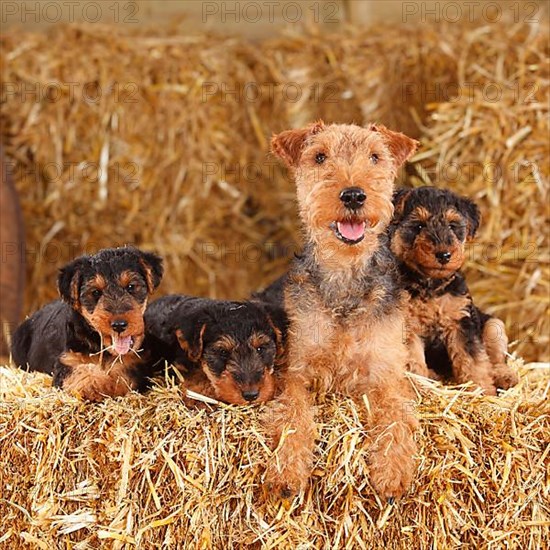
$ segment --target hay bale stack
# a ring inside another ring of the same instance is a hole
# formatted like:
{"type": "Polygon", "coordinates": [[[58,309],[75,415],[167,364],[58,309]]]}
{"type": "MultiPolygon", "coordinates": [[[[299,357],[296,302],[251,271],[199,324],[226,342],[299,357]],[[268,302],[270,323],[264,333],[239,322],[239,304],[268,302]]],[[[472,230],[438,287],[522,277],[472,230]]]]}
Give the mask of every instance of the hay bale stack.
{"type": "Polygon", "coordinates": [[[505,320],[514,348],[520,355],[545,361],[550,359],[550,318],[548,314],[550,269],[548,221],[550,194],[550,148],[549,105],[550,99],[548,26],[516,25],[508,30],[509,39],[503,41],[500,27],[488,26],[468,31],[464,34],[458,62],[458,85],[453,91],[453,100],[430,105],[431,116],[423,138],[421,152],[416,156],[418,176],[411,179],[415,185],[430,183],[450,188],[476,200],[482,209],[482,224],[478,239],[470,249],[467,271],[471,289],[478,304],[505,320]]]}
{"type": "Polygon", "coordinates": [[[286,101],[284,114],[293,127],[298,127],[321,117],[324,121],[362,124],[375,121],[382,122],[413,137],[419,137],[421,130],[418,123],[426,117],[427,82],[432,87],[445,87],[457,82],[457,59],[460,49],[459,36],[463,30],[460,25],[437,26],[433,25],[396,25],[383,24],[373,27],[348,26],[333,33],[314,27],[265,42],[263,50],[265,59],[269,62],[281,88],[298,84],[302,92],[298,101],[286,101]]]}
{"type": "Polygon", "coordinates": [[[223,406],[214,412],[189,410],[182,404],[180,387],[159,388],[147,395],[107,401],[99,405],[88,405],[50,387],[50,378],[38,374],[30,375],[8,367],[0,369],[0,488],[0,542],[8,548],[160,548],[353,548],[446,548],[462,544],[473,547],[545,548],[550,544],[549,521],[548,434],[550,430],[549,366],[529,365],[521,369],[521,384],[499,398],[485,398],[464,389],[443,388],[419,378],[414,380],[423,398],[417,409],[421,418],[418,473],[410,493],[393,508],[377,500],[367,481],[368,468],[365,450],[369,437],[360,423],[361,413],[350,400],[338,396],[318,397],[318,417],[321,427],[314,478],[302,499],[286,506],[267,497],[262,486],[263,465],[269,459],[257,409],[223,406]]]}
{"type": "MultiPolygon", "coordinates": [[[[2,76],[3,80],[2,126],[8,154],[15,162],[16,183],[22,196],[27,226],[28,287],[26,312],[55,297],[55,270],[76,254],[127,242],[156,249],[167,258],[167,273],[162,292],[183,291],[219,297],[241,297],[280,274],[298,247],[298,230],[292,181],[269,152],[270,134],[323,116],[327,121],[358,122],[377,120],[418,133],[409,112],[410,102],[400,105],[402,80],[420,82],[426,74],[441,74],[453,58],[437,46],[437,31],[383,26],[373,33],[354,28],[324,36],[316,29],[259,44],[212,35],[183,36],[172,30],[113,29],[99,25],[56,26],[48,34],[13,31],[3,36],[2,76]],[[365,51],[390,62],[372,65],[365,51]]],[[[419,110],[422,102],[413,93],[409,98],[419,110]]]]}
{"type": "Polygon", "coordinates": [[[505,319],[517,352],[528,360],[549,359],[547,194],[548,190],[548,25],[513,25],[503,17],[502,21],[477,29],[467,22],[446,25],[347,27],[331,34],[311,29],[254,44],[243,39],[210,35],[184,36],[175,31],[113,29],[96,25],[56,27],[47,34],[10,33],[3,38],[2,76],[5,83],[1,117],[7,153],[16,161],[16,184],[22,196],[27,230],[27,312],[55,297],[55,270],[77,254],[127,242],[157,250],[166,257],[167,275],[160,291],[240,298],[282,273],[300,244],[292,181],[268,151],[270,134],[321,117],[329,121],[364,123],[376,119],[424,140],[411,183],[439,183],[479,200],[485,218],[468,274],[478,303],[505,319]],[[452,170],[437,175],[437,167],[451,161],[463,166],[460,177],[449,179],[452,170]],[[502,95],[497,102],[486,100],[487,84],[496,84],[502,95]],[[474,97],[448,98],[460,90],[468,94],[474,82],[474,97]]]}
{"type": "Polygon", "coordinates": [[[292,242],[294,213],[281,216],[290,207],[281,184],[274,193],[268,171],[277,163],[266,158],[268,139],[274,125],[269,95],[260,95],[257,101],[242,104],[243,93],[267,70],[254,46],[238,40],[207,35],[191,37],[169,33],[157,34],[83,25],[58,27],[47,34],[13,33],[5,37],[3,79],[6,83],[3,111],[9,155],[16,160],[18,190],[22,195],[28,229],[29,289],[27,309],[35,308],[55,295],[55,270],[77,253],[130,242],[157,251],[166,257],[168,274],[163,291],[188,291],[207,295],[244,296],[261,278],[273,259],[265,253],[269,243],[292,242]]]}

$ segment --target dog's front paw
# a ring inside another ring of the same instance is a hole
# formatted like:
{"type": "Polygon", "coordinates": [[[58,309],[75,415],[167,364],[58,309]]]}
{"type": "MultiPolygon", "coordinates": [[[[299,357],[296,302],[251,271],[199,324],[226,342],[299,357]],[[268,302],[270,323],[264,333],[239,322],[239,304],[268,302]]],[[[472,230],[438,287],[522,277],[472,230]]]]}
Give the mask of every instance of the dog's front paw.
{"type": "Polygon", "coordinates": [[[94,388],[88,388],[83,390],[69,391],[72,395],[83,401],[94,403],[98,403],[105,400],[106,396],[101,394],[94,388]]]}
{"type": "Polygon", "coordinates": [[[284,499],[289,499],[294,497],[300,493],[306,486],[309,475],[309,471],[302,471],[298,468],[293,468],[292,466],[288,466],[281,469],[275,465],[268,467],[266,474],[266,480],[268,492],[277,498],[284,499]]]}
{"type": "Polygon", "coordinates": [[[517,385],[519,381],[519,377],[517,373],[512,370],[511,368],[504,364],[494,375],[494,382],[495,386],[499,389],[506,390],[517,385]]]}
{"type": "Polygon", "coordinates": [[[400,498],[407,491],[411,484],[414,476],[415,468],[415,464],[413,458],[404,456],[396,457],[385,456],[382,452],[375,451],[370,458],[370,481],[379,496],[393,502],[396,498],[400,498]]]}
{"type": "Polygon", "coordinates": [[[301,488],[300,484],[295,483],[291,483],[284,481],[277,482],[273,482],[268,484],[268,494],[278,499],[285,500],[291,499],[297,496],[300,492],[301,488]]]}
{"type": "Polygon", "coordinates": [[[380,433],[374,442],[369,454],[370,474],[371,483],[378,494],[381,498],[390,499],[400,498],[408,489],[412,482],[416,468],[414,456],[416,452],[416,445],[413,435],[409,426],[403,423],[396,422],[380,433]]]}

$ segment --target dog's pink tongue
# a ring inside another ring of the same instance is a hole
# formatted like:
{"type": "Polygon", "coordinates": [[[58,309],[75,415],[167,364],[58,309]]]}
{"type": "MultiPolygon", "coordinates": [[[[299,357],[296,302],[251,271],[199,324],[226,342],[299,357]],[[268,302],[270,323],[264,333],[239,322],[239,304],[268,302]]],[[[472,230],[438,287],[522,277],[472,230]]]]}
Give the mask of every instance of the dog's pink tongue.
{"type": "Polygon", "coordinates": [[[132,342],[132,337],[130,336],[120,337],[122,336],[113,336],[113,344],[115,352],[119,355],[123,355],[127,354],[130,350],[132,342]]]}
{"type": "Polygon", "coordinates": [[[364,221],[360,223],[346,222],[338,222],[338,230],[342,236],[351,241],[354,241],[359,239],[364,235],[365,225],[364,221]]]}

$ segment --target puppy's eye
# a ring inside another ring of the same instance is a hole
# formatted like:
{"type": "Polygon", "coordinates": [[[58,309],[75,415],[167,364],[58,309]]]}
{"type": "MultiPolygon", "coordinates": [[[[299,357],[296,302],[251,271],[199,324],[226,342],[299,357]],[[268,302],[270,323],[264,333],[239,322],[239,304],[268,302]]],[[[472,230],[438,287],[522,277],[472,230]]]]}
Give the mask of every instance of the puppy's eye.
{"type": "Polygon", "coordinates": [[[260,354],[264,353],[266,351],[267,347],[268,346],[263,345],[261,346],[256,347],[256,351],[260,354]]]}
{"type": "Polygon", "coordinates": [[[379,155],[375,153],[372,153],[370,156],[371,163],[376,165],[379,161],[379,155]]]}
{"type": "Polygon", "coordinates": [[[101,290],[97,289],[93,289],[95,290],[92,290],[91,295],[94,297],[92,298],[98,299],[100,298],[102,294],[101,290]]]}
{"type": "Polygon", "coordinates": [[[322,152],[320,152],[316,154],[315,158],[315,162],[318,164],[323,164],[326,159],[326,154],[322,152]]]}
{"type": "Polygon", "coordinates": [[[419,232],[423,230],[425,228],[425,224],[423,223],[418,223],[416,226],[416,230],[419,232]]]}
{"type": "Polygon", "coordinates": [[[217,352],[219,357],[222,359],[226,360],[228,359],[230,354],[228,350],[223,349],[219,349],[217,352]]]}
{"type": "Polygon", "coordinates": [[[131,283],[127,285],[125,289],[129,294],[133,293],[135,289],[135,285],[131,283]]]}

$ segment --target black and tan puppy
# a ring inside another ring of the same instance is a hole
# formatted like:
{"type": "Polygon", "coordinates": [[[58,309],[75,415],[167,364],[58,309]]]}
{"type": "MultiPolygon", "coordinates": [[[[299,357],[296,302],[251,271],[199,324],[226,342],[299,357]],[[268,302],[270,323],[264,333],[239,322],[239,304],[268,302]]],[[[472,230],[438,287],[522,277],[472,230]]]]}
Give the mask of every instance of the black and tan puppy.
{"type": "Polygon", "coordinates": [[[52,374],[55,385],[91,401],[98,401],[107,396],[121,396],[134,389],[141,389],[145,381],[143,362],[138,353],[144,340],[145,330],[143,316],[148,298],[160,283],[163,272],[162,260],[154,254],[131,247],[102,250],[93,256],[79,257],[61,269],[58,278],[58,288],[61,298],[39,310],[21,324],[14,334],[12,352],[15,363],[21,367],[52,374]]]}
{"type": "Polygon", "coordinates": [[[145,313],[147,335],[158,369],[164,360],[172,364],[184,373],[186,388],[201,394],[230,404],[241,404],[263,402],[272,399],[278,387],[279,372],[285,363],[284,342],[286,335],[286,317],[282,309],[269,304],[263,304],[258,301],[240,302],[216,300],[178,295],[172,295],[161,298],[150,304],[145,313]]]}
{"type": "Polygon", "coordinates": [[[495,394],[495,388],[507,388],[517,383],[517,375],[505,364],[508,341],[503,322],[481,312],[474,304],[461,269],[465,259],[465,243],[475,235],[480,222],[480,213],[475,203],[450,191],[428,186],[414,189],[401,189],[394,194],[394,217],[389,230],[392,251],[399,261],[402,283],[410,297],[408,318],[411,323],[407,335],[412,353],[411,368],[421,374],[449,378],[458,383],[473,381],[484,389],[487,394],[495,394]]]}

